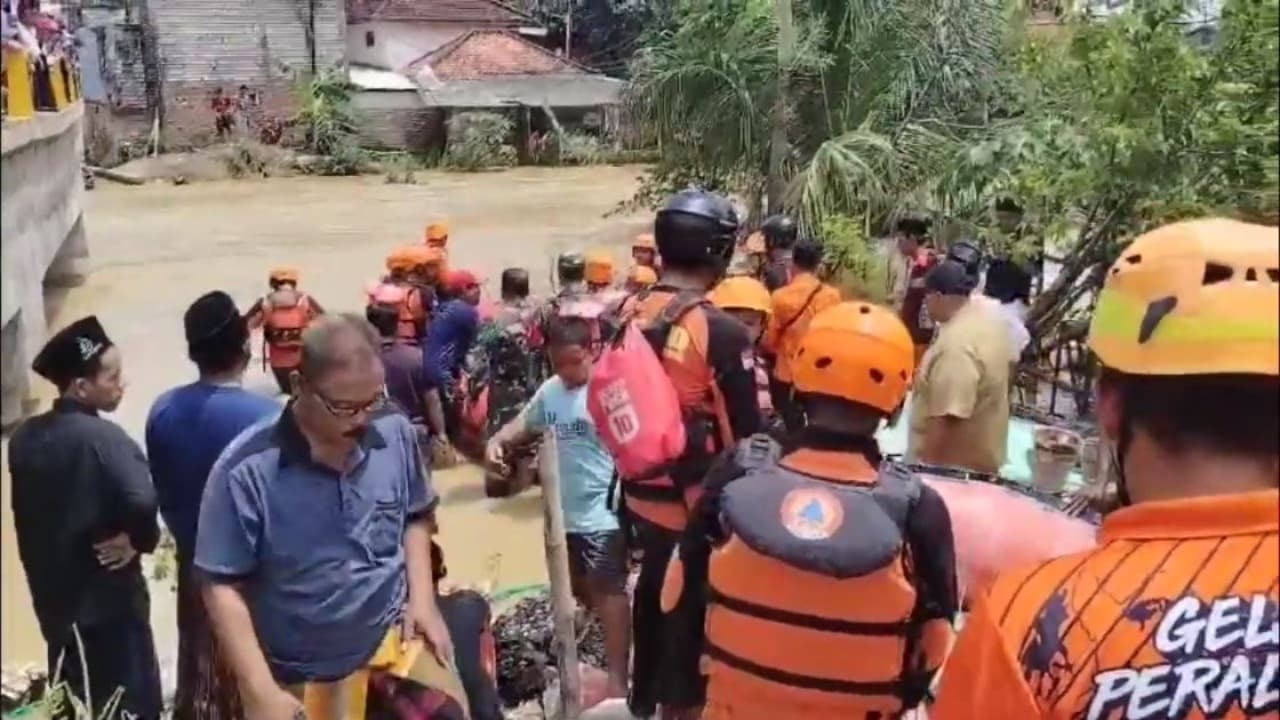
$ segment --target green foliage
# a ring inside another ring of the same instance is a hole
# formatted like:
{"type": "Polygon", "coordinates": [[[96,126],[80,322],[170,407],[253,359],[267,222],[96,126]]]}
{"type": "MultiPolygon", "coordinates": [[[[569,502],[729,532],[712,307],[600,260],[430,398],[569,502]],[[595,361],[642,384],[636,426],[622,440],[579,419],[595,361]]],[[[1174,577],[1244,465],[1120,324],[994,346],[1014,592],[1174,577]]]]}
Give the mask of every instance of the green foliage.
{"type": "Polygon", "coordinates": [[[1149,0],[1105,22],[1081,22],[1071,27],[1067,40],[1029,41],[1015,58],[1011,116],[962,150],[934,188],[936,196],[948,198],[951,211],[976,217],[999,194],[1017,197],[1027,209],[1026,224],[1034,237],[1058,238],[1066,260],[1057,280],[1035,303],[1028,318],[1034,335],[1056,328],[1079,299],[1093,292],[1123,243],[1138,232],[1180,218],[1217,214],[1276,219],[1280,80],[1277,0],[1227,0],[1218,40],[1206,48],[1187,34],[1183,1],[1149,0]]]}
{"type": "Polygon", "coordinates": [[[885,303],[889,297],[887,256],[878,249],[875,241],[868,235],[865,221],[846,216],[831,216],[824,220],[820,232],[825,248],[824,266],[827,270],[831,282],[842,290],[845,297],[863,299],[878,303],[885,303]]]}
{"type": "Polygon", "coordinates": [[[455,169],[473,171],[496,167],[510,167],[516,164],[516,150],[509,142],[515,124],[510,118],[502,114],[485,112],[464,112],[451,115],[447,124],[448,140],[443,162],[447,166],[455,169]]]}
{"type": "Polygon", "coordinates": [[[561,136],[559,149],[560,163],[566,165],[596,165],[604,163],[608,158],[608,154],[600,139],[591,134],[578,132],[566,132],[561,136]]]}
{"type": "Polygon", "coordinates": [[[418,184],[417,171],[422,169],[423,165],[421,161],[408,153],[393,153],[387,155],[380,160],[379,164],[381,171],[385,174],[384,179],[387,184],[418,184]]]}
{"type": "Polygon", "coordinates": [[[355,132],[356,122],[352,107],[351,95],[355,88],[347,79],[344,70],[334,67],[305,78],[299,83],[297,91],[299,110],[292,123],[302,132],[305,149],[321,157],[307,167],[310,172],[323,175],[358,175],[367,161],[359,149],[355,132]]]}
{"type": "Polygon", "coordinates": [[[874,0],[811,0],[795,4],[797,47],[786,67],[780,65],[774,3],[763,0],[687,0],[679,4],[672,28],[653,33],[635,66],[629,106],[651,132],[662,156],[636,202],[649,203],[690,182],[751,193],[763,185],[770,147],[769,113],[778,97],[781,76],[787,89],[784,106],[788,137],[785,205],[798,211],[806,231],[819,229],[827,217],[869,215],[877,227],[950,158],[949,148],[984,123],[1006,22],[994,0],[925,0],[911,3],[874,0]]]}

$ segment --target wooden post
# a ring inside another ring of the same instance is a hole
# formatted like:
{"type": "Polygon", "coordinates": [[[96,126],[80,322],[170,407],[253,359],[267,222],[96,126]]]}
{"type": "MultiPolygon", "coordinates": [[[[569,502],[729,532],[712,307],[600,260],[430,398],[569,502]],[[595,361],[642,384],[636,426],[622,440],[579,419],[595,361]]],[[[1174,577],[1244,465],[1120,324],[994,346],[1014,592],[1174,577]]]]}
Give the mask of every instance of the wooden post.
{"type": "Polygon", "coordinates": [[[553,427],[545,433],[539,453],[539,470],[542,480],[542,493],[544,509],[544,537],[557,651],[561,701],[560,720],[576,720],[580,713],[580,688],[575,621],[576,604],[572,593],[561,500],[560,479],[558,471],[555,431],[553,427]]]}

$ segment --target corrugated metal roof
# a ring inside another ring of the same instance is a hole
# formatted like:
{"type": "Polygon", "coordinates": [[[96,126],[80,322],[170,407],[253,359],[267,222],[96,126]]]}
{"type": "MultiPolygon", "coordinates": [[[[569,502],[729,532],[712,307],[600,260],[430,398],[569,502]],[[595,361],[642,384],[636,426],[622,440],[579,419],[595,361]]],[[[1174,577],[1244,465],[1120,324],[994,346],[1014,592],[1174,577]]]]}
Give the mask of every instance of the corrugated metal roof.
{"type": "Polygon", "coordinates": [[[491,108],[518,105],[561,107],[592,107],[619,103],[625,82],[607,76],[577,73],[568,75],[524,75],[501,77],[495,76],[472,80],[457,80],[444,83],[436,88],[422,90],[422,99],[427,106],[453,108],[491,108]]]}
{"type": "Polygon", "coordinates": [[[351,83],[364,90],[402,90],[417,91],[417,85],[409,78],[396,72],[356,65],[351,65],[348,70],[348,76],[351,83]]]}
{"type": "Polygon", "coordinates": [[[502,27],[517,27],[537,24],[533,18],[516,9],[496,0],[347,0],[347,22],[397,21],[480,24],[502,27]]]}

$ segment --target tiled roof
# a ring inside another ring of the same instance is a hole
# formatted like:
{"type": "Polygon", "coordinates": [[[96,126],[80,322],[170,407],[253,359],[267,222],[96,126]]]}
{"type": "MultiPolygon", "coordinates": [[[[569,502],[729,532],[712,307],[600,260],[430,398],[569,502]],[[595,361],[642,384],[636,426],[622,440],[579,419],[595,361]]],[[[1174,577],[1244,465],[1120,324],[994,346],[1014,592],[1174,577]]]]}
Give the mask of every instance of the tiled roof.
{"type": "Polygon", "coordinates": [[[348,23],[375,21],[399,21],[478,24],[505,27],[514,27],[535,24],[531,17],[497,0],[346,0],[348,23]]]}
{"type": "Polygon", "coordinates": [[[569,74],[591,74],[588,70],[512,33],[499,30],[473,30],[444,45],[410,64],[411,73],[427,65],[440,81],[473,80],[501,76],[569,74]]]}

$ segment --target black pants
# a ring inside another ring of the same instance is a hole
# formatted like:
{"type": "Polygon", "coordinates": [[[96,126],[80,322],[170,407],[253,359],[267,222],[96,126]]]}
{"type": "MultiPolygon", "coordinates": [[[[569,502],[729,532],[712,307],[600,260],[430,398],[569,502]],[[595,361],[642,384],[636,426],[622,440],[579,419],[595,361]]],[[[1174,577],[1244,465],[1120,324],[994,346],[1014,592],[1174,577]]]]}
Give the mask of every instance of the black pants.
{"type": "Polygon", "coordinates": [[[290,376],[295,368],[281,368],[272,366],[271,370],[281,392],[286,395],[290,395],[292,391],[291,389],[290,376]]]}
{"type": "Polygon", "coordinates": [[[495,682],[485,669],[483,643],[492,641],[489,603],[484,597],[472,591],[459,591],[447,595],[437,596],[437,604],[454,641],[456,662],[460,679],[467,697],[472,720],[502,720],[503,716],[495,682]]]}
{"type": "Polygon", "coordinates": [[[769,380],[769,387],[771,399],[775,410],[781,419],[788,433],[794,433],[803,427],[804,423],[803,412],[794,397],[792,384],[778,380],[771,376],[769,380]]]}
{"type": "Polygon", "coordinates": [[[704,631],[705,605],[701,588],[690,586],[688,575],[680,603],[669,614],[661,610],[661,595],[667,567],[678,538],[676,534],[638,519],[637,536],[644,553],[633,599],[633,672],[631,693],[628,704],[633,715],[643,717],[654,714],[658,705],[676,708],[690,708],[702,705],[705,700],[705,678],[698,672],[704,631]]]}
{"type": "Polygon", "coordinates": [[[60,679],[72,694],[84,701],[85,678],[84,673],[87,669],[89,693],[93,706],[94,717],[102,717],[102,710],[119,687],[122,693],[115,717],[120,717],[126,711],[140,720],[153,720],[160,717],[163,703],[159,668],[149,619],[144,616],[126,616],[99,624],[79,628],[80,644],[70,629],[60,642],[49,644],[48,655],[50,678],[54,677],[61,655],[60,679]]]}

